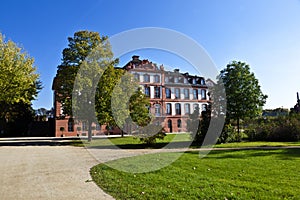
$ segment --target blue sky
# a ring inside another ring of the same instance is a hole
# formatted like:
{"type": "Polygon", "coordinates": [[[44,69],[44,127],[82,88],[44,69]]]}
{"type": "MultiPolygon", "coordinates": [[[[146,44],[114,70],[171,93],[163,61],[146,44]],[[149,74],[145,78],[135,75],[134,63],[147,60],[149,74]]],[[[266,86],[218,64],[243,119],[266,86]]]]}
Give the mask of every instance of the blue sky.
{"type": "MultiPolygon", "coordinates": [[[[145,27],[159,27],[171,29],[182,33],[193,39],[203,47],[213,60],[219,71],[225,67],[227,63],[233,60],[239,60],[247,62],[258,79],[264,93],[269,96],[265,108],[275,108],[280,107],[291,108],[296,102],[296,92],[300,90],[300,0],[294,0],[209,0],[192,0],[186,1],[180,0],[124,1],[105,0],[99,1],[87,0],[83,1],[73,0],[60,1],[56,0],[48,1],[18,1],[5,1],[1,2],[0,23],[0,32],[13,41],[23,46],[30,55],[35,58],[35,64],[41,76],[44,88],[39,95],[38,100],[33,102],[34,108],[44,107],[48,109],[52,107],[52,101],[53,97],[51,87],[52,81],[62,57],[62,50],[67,47],[67,37],[72,36],[76,31],[83,30],[97,31],[102,35],[112,36],[126,30],[145,27]]],[[[188,63],[174,57],[162,52],[145,50],[138,52],[142,58],[150,59],[155,62],[176,68],[184,68],[188,63]]],[[[121,64],[126,62],[132,56],[128,54],[121,57],[121,64]]]]}

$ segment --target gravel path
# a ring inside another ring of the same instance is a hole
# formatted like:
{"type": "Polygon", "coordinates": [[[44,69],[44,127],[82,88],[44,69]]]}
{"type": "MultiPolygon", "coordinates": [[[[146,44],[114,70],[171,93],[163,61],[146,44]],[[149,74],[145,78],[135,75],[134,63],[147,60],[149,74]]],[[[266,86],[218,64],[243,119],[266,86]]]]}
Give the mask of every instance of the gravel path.
{"type": "Polygon", "coordinates": [[[0,182],[0,200],[23,199],[29,200],[36,199],[54,199],[58,200],[95,199],[106,200],[113,199],[112,197],[104,193],[95,183],[90,181],[91,178],[88,170],[98,162],[83,148],[67,146],[0,146],[0,171],[1,175],[0,182]]]}
{"type": "MultiPolygon", "coordinates": [[[[34,199],[79,200],[83,199],[90,200],[96,199],[105,200],[114,199],[102,191],[91,179],[89,172],[90,168],[97,164],[125,157],[129,157],[143,154],[165,152],[180,152],[187,149],[159,149],[157,150],[151,149],[123,150],[119,149],[94,149],[92,148],[86,149],[82,147],[62,146],[54,141],[30,141],[20,142],[16,145],[13,140],[4,140],[0,139],[0,185],[0,200],[21,199],[30,200],[34,199]]],[[[289,147],[255,147],[233,148],[217,148],[213,150],[232,150],[255,149],[299,148],[299,146],[291,146],[289,147]]],[[[206,151],[212,149],[189,149],[189,151],[206,151]]]]}

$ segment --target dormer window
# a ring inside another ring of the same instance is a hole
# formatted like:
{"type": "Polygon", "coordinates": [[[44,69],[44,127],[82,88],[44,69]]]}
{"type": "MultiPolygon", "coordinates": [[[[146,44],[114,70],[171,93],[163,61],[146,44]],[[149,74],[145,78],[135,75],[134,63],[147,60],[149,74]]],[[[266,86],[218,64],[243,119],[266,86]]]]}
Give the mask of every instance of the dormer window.
{"type": "Polygon", "coordinates": [[[193,85],[194,84],[196,84],[196,79],[194,77],[192,80],[193,85]]]}
{"type": "Polygon", "coordinates": [[[178,77],[175,77],[174,79],[174,83],[178,83],[178,77]]]}
{"type": "Polygon", "coordinates": [[[205,80],[202,78],[200,82],[201,85],[205,85],[205,80]]]}
{"type": "Polygon", "coordinates": [[[134,74],[134,79],[139,82],[140,80],[140,75],[137,73],[134,74]]]}
{"type": "Polygon", "coordinates": [[[154,81],[155,83],[159,83],[160,81],[160,76],[158,75],[154,75],[154,81]]]}

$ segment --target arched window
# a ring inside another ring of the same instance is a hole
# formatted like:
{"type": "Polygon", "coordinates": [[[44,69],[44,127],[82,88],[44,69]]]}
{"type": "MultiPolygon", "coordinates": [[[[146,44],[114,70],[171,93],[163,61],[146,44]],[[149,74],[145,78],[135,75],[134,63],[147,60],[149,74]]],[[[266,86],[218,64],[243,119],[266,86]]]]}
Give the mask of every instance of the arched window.
{"type": "Polygon", "coordinates": [[[182,127],[182,123],[181,119],[178,119],[177,122],[177,127],[180,128],[182,127]]]}
{"type": "Polygon", "coordinates": [[[166,114],[171,115],[172,113],[172,107],[171,103],[167,103],[166,106],[166,114]]]}
{"type": "Polygon", "coordinates": [[[181,115],[181,107],[180,103],[176,103],[175,105],[175,109],[176,115],[181,115]]]}

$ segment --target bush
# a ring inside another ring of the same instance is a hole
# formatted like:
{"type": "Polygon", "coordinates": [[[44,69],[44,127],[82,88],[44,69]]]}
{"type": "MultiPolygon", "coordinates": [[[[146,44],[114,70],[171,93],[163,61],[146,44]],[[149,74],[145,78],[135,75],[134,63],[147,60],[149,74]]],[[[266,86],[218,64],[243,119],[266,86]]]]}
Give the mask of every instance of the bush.
{"type": "Polygon", "coordinates": [[[156,143],[156,139],[164,139],[164,138],[166,135],[165,131],[161,126],[157,125],[156,125],[151,124],[147,126],[142,128],[142,132],[141,130],[138,134],[139,139],[140,137],[140,141],[149,146],[150,146],[156,143]]]}
{"type": "Polygon", "coordinates": [[[217,143],[225,143],[236,142],[240,140],[240,138],[237,131],[235,129],[231,124],[226,124],[224,127],[222,132],[217,141],[217,143]]]}
{"type": "Polygon", "coordinates": [[[284,142],[289,141],[298,141],[300,137],[300,119],[299,115],[291,115],[289,116],[283,116],[272,118],[258,119],[246,132],[249,138],[249,140],[256,141],[280,141],[284,142]]]}

